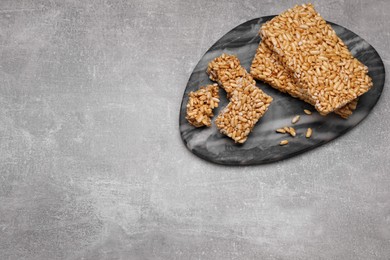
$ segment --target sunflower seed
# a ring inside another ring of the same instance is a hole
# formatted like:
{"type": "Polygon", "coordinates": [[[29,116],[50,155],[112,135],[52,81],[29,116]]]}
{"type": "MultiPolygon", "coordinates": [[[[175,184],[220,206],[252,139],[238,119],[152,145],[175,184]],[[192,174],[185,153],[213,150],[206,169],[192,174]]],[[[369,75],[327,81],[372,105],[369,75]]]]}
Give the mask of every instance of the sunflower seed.
{"type": "Polygon", "coordinates": [[[312,129],[310,128],[308,128],[306,132],[306,138],[310,138],[312,134],[312,129]]]}
{"type": "Polygon", "coordinates": [[[295,137],[296,136],[296,132],[294,128],[290,127],[289,128],[289,132],[292,137],[295,137]]]}
{"type": "Polygon", "coordinates": [[[292,120],[292,124],[294,124],[298,122],[300,118],[299,114],[298,116],[297,114],[292,120]]]}
{"type": "Polygon", "coordinates": [[[286,145],[289,143],[288,140],[282,140],[280,143],[281,146],[286,145]]]}

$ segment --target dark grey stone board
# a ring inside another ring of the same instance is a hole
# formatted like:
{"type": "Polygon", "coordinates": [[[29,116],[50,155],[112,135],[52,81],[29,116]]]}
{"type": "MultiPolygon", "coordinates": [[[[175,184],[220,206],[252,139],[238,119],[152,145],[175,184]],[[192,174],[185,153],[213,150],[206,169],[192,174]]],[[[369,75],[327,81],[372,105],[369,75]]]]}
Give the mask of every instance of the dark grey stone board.
{"type": "MultiPolygon", "coordinates": [[[[207,51],[198,63],[192,73],[186,87],[182,100],[179,123],[181,136],[188,149],[199,157],[211,162],[228,165],[250,165],[261,164],[279,161],[309,151],[330,141],[344,134],[359,124],[372,110],[380,97],[384,86],[385,78],[385,70],[382,60],[377,52],[368,42],[349,30],[339,25],[329,22],[340,38],[345,42],[352,54],[369,68],[369,74],[373,80],[373,88],[359,99],[357,110],[346,120],[332,114],[325,117],[318,114],[312,106],[274,89],[261,81],[257,81],[257,86],[274,98],[265,116],[261,118],[244,144],[235,144],[232,139],[220,134],[214,123],[210,128],[196,128],[190,125],[185,118],[189,91],[195,91],[201,86],[213,83],[205,72],[209,62],[223,53],[227,53],[237,55],[243,65],[248,71],[260,40],[258,32],[262,24],[275,16],[268,16],[248,21],[236,27],[226,34],[207,51]],[[275,129],[291,124],[291,120],[296,114],[301,115],[301,119],[294,126],[297,132],[297,136],[292,138],[276,133],[275,129]],[[310,139],[304,138],[307,127],[313,128],[313,134],[310,139]],[[288,139],[290,144],[280,147],[279,142],[284,139],[288,139]],[[302,112],[305,108],[315,112],[311,115],[306,115],[302,112]]],[[[214,111],[215,116],[228,104],[225,91],[220,89],[221,100],[219,108],[214,111]]]]}

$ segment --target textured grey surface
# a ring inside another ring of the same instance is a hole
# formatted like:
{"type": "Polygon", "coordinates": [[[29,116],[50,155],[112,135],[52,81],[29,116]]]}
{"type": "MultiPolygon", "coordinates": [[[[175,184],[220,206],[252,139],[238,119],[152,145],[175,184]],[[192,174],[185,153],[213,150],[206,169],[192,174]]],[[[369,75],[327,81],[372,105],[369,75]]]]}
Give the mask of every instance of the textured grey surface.
{"type": "MultiPolygon", "coordinates": [[[[280,12],[297,1],[183,1],[75,1],[27,1],[2,0],[0,7],[0,259],[389,259],[390,253],[390,104],[387,78],[382,97],[368,118],[348,134],[307,154],[274,164],[250,167],[224,167],[205,162],[189,152],[181,141],[178,128],[180,101],[190,73],[205,51],[227,31],[246,20],[280,12]]],[[[351,29],[375,47],[384,61],[387,72],[390,65],[390,36],[389,1],[348,1],[313,1],[322,15],[327,19],[351,29]]]]}

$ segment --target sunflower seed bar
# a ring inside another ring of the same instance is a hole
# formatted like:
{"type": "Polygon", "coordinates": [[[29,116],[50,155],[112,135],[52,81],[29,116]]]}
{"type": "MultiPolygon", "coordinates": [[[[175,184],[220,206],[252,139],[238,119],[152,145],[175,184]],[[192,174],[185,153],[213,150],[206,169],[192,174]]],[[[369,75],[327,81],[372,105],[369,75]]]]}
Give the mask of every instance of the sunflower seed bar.
{"type": "Polygon", "coordinates": [[[217,81],[222,88],[224,88],[228,95],[230,102],[222,111],[215,120],[217,126],[220,130],[220,132],[228,136],[238,143],[244,143],[247,139],[254,126],[267,110],[272,100],[272,98],[257,87],[255,82],[252,77],[240,64],[240,62],[237,57],[224,54],[209,63],[207,72],[212,80],[217,81]]]}
{"type": "Polygon", "coordinates": [[[262,27],[260,31],[263,40],[271,50],[275,52],[279,55],[283,65],[292,73],[298,86],[307,98],[315,101],[315,109],[324,115],[342,107],[366,92],[372,87],[372,79],[367,75],[368,71],[367,67],[352,56],[348,49],[332,28],[326,22],[315,10],[311,4],[306,4],[290,9],[266,23],[262,27]]]}
{"type": "Polygon", "coordinates": [[[187,114],[186,118],[190,124],[196,127],[200,127],[204,126],[211,127],[211,118],[213,115],[213,108],[218,107],[219,101],[219,96],[218,92],[219,88],[217,84],[213,85],[209,85],[202,87],[198,90],[194,92],[190,92],[188,101],[187,106],[187,114]]]}
{"type": "MultiPolygon", "coordinates": [[[[263,41],[261,41],[257,50],[250,69],[250,74],[256,79],[261,80],[269,84],[274,88],[282,92],[287,93],[294,97],[298,98],[314,106],[316,104],[316,100],[313,97],[304,91],[308,89],[303,89],[299,88],[291,72],[288,70],[281,64],[279,56],[275,52],[271,51],[263,41]]],[[[348,118],[352,114],[356,107],[357,103],[357,99],[340,108],[335,110],[334,112],[339,115],[343,118],[348,118]]]]}

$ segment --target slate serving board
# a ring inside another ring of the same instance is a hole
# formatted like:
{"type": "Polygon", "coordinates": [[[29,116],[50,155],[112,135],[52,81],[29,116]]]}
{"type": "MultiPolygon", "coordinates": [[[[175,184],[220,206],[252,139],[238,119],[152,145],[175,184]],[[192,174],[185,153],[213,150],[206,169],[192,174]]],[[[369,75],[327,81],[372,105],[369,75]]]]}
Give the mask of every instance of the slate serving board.
{"type": "MultiPolygon", "coordinates": [[[[179,123],[182,140],[189,150],[198,156],[208,161],[220,164],[231,165],[251,165],[268,163],[282,160],[313,149],[330,141],[342,135],[360,123],[371,111],[379,99],[383,89],[385,80],[385,71],[383,63],[378,53],[368,42],[349,30],[339,25],[329,22],[338,35],[345,43],[354,56],[369,68],[369,74],[373,80],[373,88],[360,98],[356,111],[346,121],[333,113],[325,117],[321,116],[308,104],[276,90],[261,81],[257,81],[257,86],[274,98],[267,112],[254,128],[247,141],[243,145],[237,144],[232,140],[224,135],[220,134],[214,123],[215,117],[213,119],[213,125],[209,128],[196,128],[190,125],[185,118],[189,91],[195,91],[201,86],[213,83],[205,72],[209,62],[223,53],[236,54],[242,64],[248,71],[260,40],[258,32],[262,24],[273,18],[275,16],[267,16],[248,21],[236,27],[226,34],[209,49],[198,63],[191,75],[186,87],[182,100],[179,123]],[[294,138],[275,133],[275,129],[285,126],[291,126],[291,119],[296,115],[301,115],[301,119],[294,126],[298,135],[294,138]],[[305,132],[308,127],[313,128],[313,136],[309,139],[305,138],[305,132]],[[280,147],[279,142],[284,139],[288,139],[290,144],[280,147]],[[305,108],[313,111],[313,115],[306,115],[302,112],[305,108]]],[[[225,91],[220,89],[221,102],[218,109],[214,110],[214,115],[218,114],[220,110],[228,104],[225,91]]]]}

